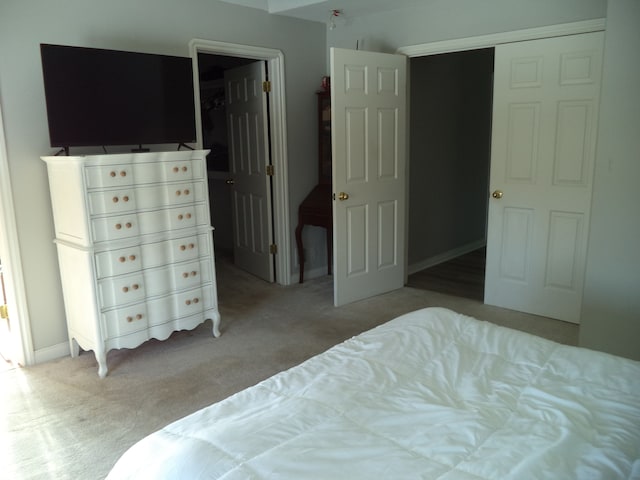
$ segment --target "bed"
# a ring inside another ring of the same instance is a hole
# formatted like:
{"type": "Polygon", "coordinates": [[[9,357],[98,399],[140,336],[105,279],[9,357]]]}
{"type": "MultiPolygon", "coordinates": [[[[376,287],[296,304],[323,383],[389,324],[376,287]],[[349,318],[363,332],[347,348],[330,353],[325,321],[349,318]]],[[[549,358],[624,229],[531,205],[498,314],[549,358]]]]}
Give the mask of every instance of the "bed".
{"type": "Polygon", "coordinates": [[[438,308],[429,308],[406,314],[350,339],[305,362],[171,424],[133,445],[116,463],[107,479],[141,478],[210,479],[463,479],[595,479],[640,478],[640,362],[564,345],[438,308]]]}

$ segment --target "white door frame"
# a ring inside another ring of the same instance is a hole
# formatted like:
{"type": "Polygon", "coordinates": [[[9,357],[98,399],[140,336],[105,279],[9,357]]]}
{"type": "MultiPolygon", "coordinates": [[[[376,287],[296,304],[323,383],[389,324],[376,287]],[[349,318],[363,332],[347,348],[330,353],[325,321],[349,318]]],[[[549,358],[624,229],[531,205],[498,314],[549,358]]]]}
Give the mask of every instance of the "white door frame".
{"type": "Polygon", "coordinates": [[[605,31],[606,19],[597,19],[521,30],[505,32],[494,34],[428,43],[397,48],[397,53],[404,54],[410,57],[416,57],[494,47],[500,44],[577,34],[601,31],[605,31]]]}
{"type": "Polygon", "coordinates": [[[11,340],[12,345],[11,360],[15,363],[22,365],[32,365],[35,358],[23,275],[21,258],[10,178],[2,112],[0,104],[0,257],[6,281],[5,283],[12,339],[11,340]]]}
{"type": "Polygon", "coordinates": [[[275,257],[276,283],[283,285],[291,285],[291,260],[290,256],[291,246],[291,237],[289,215],[287,135],[286,124],[284,55],[280,50],[200,39],[193,39],[189,44],[190,54],[193,63],[194,79],[195,86],[194,90],[196,106],[197,148],[202,148],[201,116],[200,111],[199,74],[197,57],[199,53],[231,56],[266,61],[268,66],[268,74],[271,85],[271,92],[269,98],[269,114],[271,146],[271,158],[275,173],[273,177],[273,209],[274,239],[279,251],[275,257]]]}

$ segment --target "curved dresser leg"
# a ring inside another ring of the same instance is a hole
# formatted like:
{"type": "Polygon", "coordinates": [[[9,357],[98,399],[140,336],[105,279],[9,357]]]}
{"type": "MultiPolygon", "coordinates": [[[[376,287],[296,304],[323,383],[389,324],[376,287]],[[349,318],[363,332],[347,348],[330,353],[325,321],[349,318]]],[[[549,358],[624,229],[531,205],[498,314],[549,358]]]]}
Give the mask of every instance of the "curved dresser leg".
{"type": "Polygon", "coordinates": [[[106,352],[101,352],[95,351],[95,356],[98,363],[98,374],[101,379],[105,378],[108,372],[106,356],[106,352]]]}
{"type": "Polygon", "coordinates": [[[219,313],[216,312],[211,315],[211,319],[213,324],[213,329],[212,329],[214,338],[215,337],[220,337],[221,333],[219,329],[220,323],[220,317],[219,313]]]}

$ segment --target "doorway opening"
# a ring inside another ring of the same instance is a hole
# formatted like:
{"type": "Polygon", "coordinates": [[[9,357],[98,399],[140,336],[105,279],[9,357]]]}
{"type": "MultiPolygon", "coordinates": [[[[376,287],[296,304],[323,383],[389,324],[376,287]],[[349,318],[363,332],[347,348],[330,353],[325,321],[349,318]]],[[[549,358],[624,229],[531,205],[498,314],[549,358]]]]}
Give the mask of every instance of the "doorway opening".
{"type": "Polygon", "coordinates": [[[410,156],[408,250],[408,286],[436,291],[483,301],[491,142],[494,47],[467,51],[416,57],[410,58],[410,156]]]}
{"type": "Polygon", "coordinates": [[[191,56],[193,60],[196,101],[201,107],[196,109],[198,148],[212,149],[212,155],[208,158],[210,194],[212,198],[212,220],[215,230],[216,253],[225,254],[233,231],[230,227],[231,211],[231,200],[228,195],[230,185],[226,183],[234,181],[228,174],[229,147],[226,143],[226,120],[222,120],[224,116],[224,85],[218,77],[227,70],[244,68],[253,64],[263,63],[269,74],[270,89],[266,109],[268,129],[267,148],[273,174],[269,179],[270,193],[272,242],[271,253],[275,280],[280,285],[291,285],[290,234],[288,196],[286,132],[284,89],[284,57],[279,50],[196,39],[190,42],[191,56]],[[218,129],[205,132],[211,120],[218,121],[218,129]]]}

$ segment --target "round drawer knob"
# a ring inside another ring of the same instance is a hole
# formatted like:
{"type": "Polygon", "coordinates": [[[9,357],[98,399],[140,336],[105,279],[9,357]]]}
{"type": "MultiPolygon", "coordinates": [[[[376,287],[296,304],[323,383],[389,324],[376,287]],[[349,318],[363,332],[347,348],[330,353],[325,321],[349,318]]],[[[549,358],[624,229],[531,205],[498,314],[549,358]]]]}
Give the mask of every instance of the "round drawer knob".
{"type": "Polygon", "coordinates": [[[126,228],[131,228],[132,226],[133,225],[129,222],[126,223],[126,228]]]}
{"type": "Polygon", "coordinates": [[[190,190],[189,189],[185,189],[184,192],[185,195],[189,195],[190,194],[190,190]]]}
{"type": "Polygon", "coordinates": [[[186,305],[191,305],[191,300],[187,299],[185,302],[186,305]]]}
{"type": "Polygon", "coordinates": [[[191,276],[196,276],[197,274],[197,272],[196,271],[192,271],[191,274],[191,276]]]}
{"type": "Polygon", "coordinates": [[[189,249],[192,249],[196,246],[192,243],[189,244],[189,249]]]}
{"type": "Polygon", "coordinates": [[[134,261],[136,258],[136,256],[134,255],[130,255],[129,258],[129,260],[134,261]]]}
{"type": "Polygon", "coordinates": [[[182,192],[179,190],[178,190],[175,192],[176,196],[180,196],[182,192]]]}
{"type": "Polygon", "coordinates": [[[177,220],[183,220],[183,215],[181,214],[179,214],[177,218],[179,219],[177,220]]]}
{"type": "Polygon", "coordinates": [[[122,200],[125,202],[128,202],[129,201],[129,197],[125,195],[122,200]]]}
{"type": "Polygon", "coordinates": [[[119,223],[115,225],[115,228],[118,230],[120,230],[122,227],[123,226],[119,223]]]}
{"type": "Polygon", "coordinates": [[[127,174],[126,171],[121,171],[120,174],[121,177],[126,177],[127,174]]]}
{"type": "Polygon", "coordinates": [[[114,171],[112,171],[108,174],[112,177],[116,177],[117,173],[114,171]]]}
{"type": "Polygon", "coordinates": [[[183,172],[185,172],[189,169],[185,166],[183,166],[182,169],[183,172]]]}
{"type": "Polygon", "coordinates": [[[179,168],[178,167],[174,167],[173,170],[174,174],[175,173],[179,172],[179,168]]]}
{"type": "Polygon", "coordinates": [[[188,213],[185,215],[187,219],[190,219],[192,217],[191,213],[188,213]]]}
{"type": "Polygon", "coordinates": [[[133,317],[129,316],[126,318],[127,322],[131,323],[133,321],[133,317]]]}
{"type": "Polygon", "coordinates": [[[139,320],[143,318],[143,315],[141,314],[137,314],[136,317],[137,320],[139,320]]]}
{"type": "Polygon", "coordinates": [[[122,290],[125,294],[126,293],[129,291],[129,287],[126,286],[122,288],[122,290]]]}
{"type": "Polygon", "coordinates": [[[133,284],[132,287],[133,290],[138,290],[140,288],[139,285],[140,284],[133,284]]]}
{"type": "Polygon", "coordinates": [[[180,245],[180,250],[182,251],[184,251],[188,248],[184,245],[180,245]]]}
{"type": "Polygon", "coordinates": [[[188,278],[189,274],[186,272],[185,271],[182,275],[183,278],[188,278]]]}
{"type": "Polygon", "coordinates": [[[118,203],[119,199],[118,197],[113,197],[112,201],[114,202],[112,203],[118,203]]]}
{"type": "Polygon", "coordinates": [[[120,256],[122,257],[118,257],[120,258],[118,259],[120,263],[124,263],[126,260],[127,259],[123,256],[120,256]]]}

